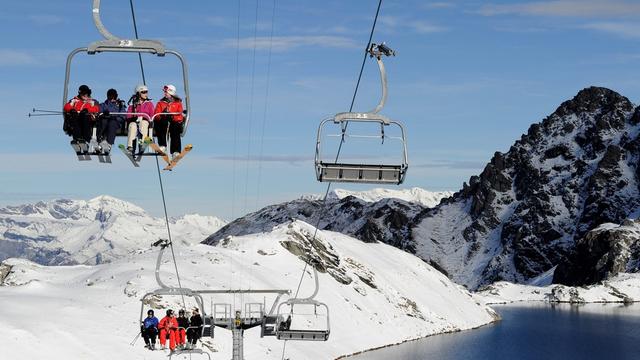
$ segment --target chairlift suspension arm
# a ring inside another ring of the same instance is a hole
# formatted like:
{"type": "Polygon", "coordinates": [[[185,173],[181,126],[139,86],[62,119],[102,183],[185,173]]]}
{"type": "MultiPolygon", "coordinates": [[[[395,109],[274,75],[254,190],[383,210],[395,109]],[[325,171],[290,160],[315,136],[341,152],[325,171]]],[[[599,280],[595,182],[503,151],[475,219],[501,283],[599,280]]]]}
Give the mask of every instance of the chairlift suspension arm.
{"type": "Polygon", "coordinates": [[[121,40],[121,39],[110,33],[103,24],[100,17],[100,4],[101,0],[93,0],[93,8],[92,10],[94,23],[99,32],[108,40],[121,40]]]}

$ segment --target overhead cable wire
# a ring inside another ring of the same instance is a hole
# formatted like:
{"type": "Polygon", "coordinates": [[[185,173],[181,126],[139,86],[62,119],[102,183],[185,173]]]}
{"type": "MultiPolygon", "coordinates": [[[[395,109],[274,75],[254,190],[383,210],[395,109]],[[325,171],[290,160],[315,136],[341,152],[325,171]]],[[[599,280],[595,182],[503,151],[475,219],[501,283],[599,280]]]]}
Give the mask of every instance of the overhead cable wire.
{"type": "MultiPolygon", "coordinates": [[[[354,105],[366,61],[367,55],[367,50],[370,48],[372,39],[374,33],[382,2],[382,0],[379,0],[374,19],[365,51],[362,64],[360,70],[349,110],[351,113],[354,105]]],[[[318,212],[318,217],[312,239],[312,243],[315,241],[322,217],[325,211],[328,196],[332,183],[333,182],[329,182],[326,189],[322,202],[322,211],[318,212]]],[[[297,288],[294,297],[297,298],[308,264],[309,259],[305,263],[297,288]]],[[[343,139],[340,143],[336,156],[335,162],[337,163],[341,150],[343,142],[343,139]]],[[[285,339],[283,347],[282,360],[284,360],[287,341],[285,339]]]]}
{"type": "Polygon", "coordinates": [[[260,160],[258,164],[257,178],[256,201],[255,207],[258,209],[261,192],[261,187],[262,159],[264,147],[264,140],[266,123],[268,104],[270,85],[270,79],[272,56],[272,50],[274,30],[274,26],[276,7],[276,0],[273,0],[273,4],[271,18],[271,26],[269,40],[269,45],[267,65],[266,85],[262,124],[259,152],[259,158],[260,160]]]}
{"type": "MultiPolygon", "coordinates": [[[[171,251],[178,285],[181,291],[182,289],[177,263],[173,246],[170,228],[165,197],[161,173],[158,158],[159,157],[155,156],[157,171],[161,193],[163,205],[166,226],[168,235],[169,244],[171,251]]],[[[139,39],[137,26],[134,8],[133,4],[133,0],[129,0],[130,4],[131,13],[133,21],[134,31],[136,39],[139,39]]],[[[142,54],[138,53],[139,60],[143,82],[146,85],[145,73],[141,55],[142,54]]],[[[186,308],[186,303],[184,298],[184,294],[181,292],[181,296],[184,308],[186,308]]]]}

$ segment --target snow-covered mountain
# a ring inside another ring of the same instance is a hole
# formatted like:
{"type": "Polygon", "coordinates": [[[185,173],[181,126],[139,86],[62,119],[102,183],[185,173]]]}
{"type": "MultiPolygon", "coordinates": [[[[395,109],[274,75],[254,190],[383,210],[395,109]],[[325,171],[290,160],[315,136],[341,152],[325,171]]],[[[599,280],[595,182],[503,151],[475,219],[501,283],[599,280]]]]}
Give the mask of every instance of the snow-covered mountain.
{"type": "Polygon", "coordinates": [[[410,252],[415,252],[415,245],[409,235],[412,218],[451,195],[451,192],[430,192],[422,189],[414,188],[406,190],[397,190],[375,189],[364,192],[350,192],[343,190],[336,190],[328,196],[326,202],[316,198],[306,197],[283,203],[269,206],[231,222],[207,238],[203,243],[214,244],[229,235],[235,236],[269,231],[275,226],[288,222],[292,219],[298,219],[313,224],[319,224],[319,228],[343,233],[367,242],[380,241],[410,252]]]}
{"type": "Polygon", "coordinates": [[[580,264],[585,260],[576,245],[591,230],[604,223],[621,223],[627,218],[640,216],[640,111],[628,99],[609,89],[592,87],[581,91],[541,122],[535,124],[505,153],[497,152],[479,176],[474,176],[456,194],[434,194],[433,202],[419,190],[400,192],[377,190],[361,193],[337,190],[324,205],[318,200],[308,198],[271,206],[233,222],[208,238],[205,243],[214,243],[227,235],[245,234],[269,229],[292,218],[320,224],[320,228],[345,233],[367,242],[381,241],[415,254],[450,276],[455,281],[472,289],[500,280],[524,283],[558,266],[556,281],[570,283],[584,271],[580,264]]]}
{"type": "MultiPolygon", "coordinates": [[[[421,214],[411,232],[412,238],[417,245],[417,255],[444,270],[454,280],[471,288],[501,280],[524,283],[574,256],[577,242],[595,227],[607,222],[620,223],[626,218],[637,216],[640,205],[639,179],[640,139],[640,108],[636,108],[628,99],[609,89],[592,87],[581,91],[571,100],[565,102],[552,114],[539,123],[535,124],[505,153],[496,152],[481,174],[471,177],[468,185],[438,206],[421,214]]],[[[570,263],[580,267],[580,258],[570,263]]],[[[568,274],[577,269],[565,269],[568,274]]]]}
{"type": "MultiPolygon", "coordinates": [[[[114,260],[136,250],[148,248],[151,243],[161,238],[167,238],[167,231],[164,218],[153,218],[138,206],[109,196],[100,196],[88,201],[80,200],[60,200],[0,208],[0,260],[12,257],[20,257],[45,265],[76,264],[97,264],[114,260]]],[[[198,243],[225,224],[222,220],[210,216],[186,215],[170,221],[172,236],[175,242],[198,243]]]]}
{"type": "MultiPolygon", "coordinates": [[[[497,315],[462,288],[416,257],[382,243],[369,244],[338,233],[320,230],[313,240],[314,227],[296,220],[282,224],[266,233],[227,238],[214,247],[200,244],[175,244],[175,249],[182,285],[192,289],[289,289],[295,292],[306,260],[312,262],[319,271],[320,290],[316,299],[328,304],[330,311],[331,335],[327,342],[287,342],[286,359],[331,359],[342,355],[439,333],[474,328],[495,320],[497,315]]],[[[130,345],[139,330],[140,300],[142,295],[158,287],[154,277],[156,250],[133,252],[106,264],[49,267],[18,259],[5,260],[0,269],[0,303],[11,306],[0,306],[0,337],[11,342],[11,346],[0,346],[0,358],[5,359],[141,359],[156,359],[166,356],[167,352],[145,350],[141,338],[134,346],[130,345]]],[[[282,359],[284,344],[272,337],[260,338],[258,327],[245,332],[244,348],[246,359],[282,359]]],[[[232,341],[230,332],[216,328],[214,339],[206,339],[202,348],[215,359],[230,359],[232,341]]],[[[230,298],[204,295],[207,312],[212,302],[234,304],[234,309],[243,310],[242,302],[271,303],[274,299],[260,295],[230,298]]],[[[159,273],[164,282],[176,287],[176,279],[171,256],[167,255],[159,273]]],[[[167,307],[180,308],[180,296],[153,299],[157,314],[162,314],[167,307]]],[[[299,295],[309,297],[315,286],[308,268],[299,295]]],[[[194,305],[187,297],[187,309],[194,305]]]]}

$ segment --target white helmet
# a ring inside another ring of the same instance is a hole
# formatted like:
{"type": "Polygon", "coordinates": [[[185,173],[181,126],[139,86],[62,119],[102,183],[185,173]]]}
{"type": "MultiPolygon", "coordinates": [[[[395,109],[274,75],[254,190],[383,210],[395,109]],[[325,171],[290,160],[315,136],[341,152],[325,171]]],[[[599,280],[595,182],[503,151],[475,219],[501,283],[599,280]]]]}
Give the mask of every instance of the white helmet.
{"type": "Polygon", "coordinates": [[[174,85],[170,84],[163,86],[163,91],[164,91],[168,92],[166,93],[172,96],[176,95],[176,88],[174,85]]]}
{"type": "Polygon", "coordinates": [[[140,84],[136,86],[134,91],[136,92],[134,93],[139,93],[143,91],[148,91],[148,87],[147,86],[143,84],[140,84]]]}

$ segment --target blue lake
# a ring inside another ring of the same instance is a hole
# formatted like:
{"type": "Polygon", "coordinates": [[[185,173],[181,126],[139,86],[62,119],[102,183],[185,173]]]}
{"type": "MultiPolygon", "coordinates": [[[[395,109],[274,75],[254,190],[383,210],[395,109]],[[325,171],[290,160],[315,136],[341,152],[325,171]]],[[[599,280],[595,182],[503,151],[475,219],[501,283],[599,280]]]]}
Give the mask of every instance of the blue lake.
{"type": "Polygon", "coordinates": [[[501,306],[491,306],[502,316],[502,321],[478,329],[434,336],[396,346],[365,353],[351,358],[364,360],[393,359],[422,360],[450,360],[547,359],[605,359],[609,360],[628,359],[640,359],[640,305],[625,306],[614,304],[590,304],[578,306],[562,305],[517,306],[513,305],[501,306]]]}

